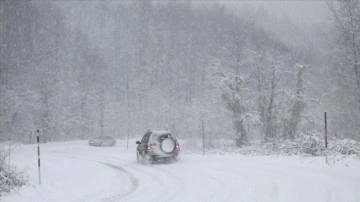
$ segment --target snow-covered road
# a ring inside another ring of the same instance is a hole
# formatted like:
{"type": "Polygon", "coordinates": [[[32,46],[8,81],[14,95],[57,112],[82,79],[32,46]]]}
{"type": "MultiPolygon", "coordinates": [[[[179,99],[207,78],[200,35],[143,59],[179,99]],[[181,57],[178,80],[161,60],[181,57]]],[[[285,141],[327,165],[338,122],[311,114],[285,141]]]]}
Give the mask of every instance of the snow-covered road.
{"type": "Polygon", "coordinates": [[[38,185],[38,175],[36,145],[22,145],[17,147],[11,157],[12,163],[28,172],[31,186],[23,187],[19,192],[4,196],[1,201],[17,202],[22,201],[32,202],[65,201],[167,201],[234,201],[239,202],[264,201],[269,202],[273,201],[326,202],[360,202],[360,162],[356,160],[350,160],[332,161],[327,165],[324,158],[314,158],[306,159],[298,157],[268,157],[233,155],[203,155],[192,154],[182,151],[179,162],[168,164],[144,165],[136,163],[135,146],[132,141],[128,152],[125,141],[119,141],[116,147],[89,147],[86,141],[76,141],[63,143],[50,143],[41,145],[41,170],[42,184],[38,185]]]}

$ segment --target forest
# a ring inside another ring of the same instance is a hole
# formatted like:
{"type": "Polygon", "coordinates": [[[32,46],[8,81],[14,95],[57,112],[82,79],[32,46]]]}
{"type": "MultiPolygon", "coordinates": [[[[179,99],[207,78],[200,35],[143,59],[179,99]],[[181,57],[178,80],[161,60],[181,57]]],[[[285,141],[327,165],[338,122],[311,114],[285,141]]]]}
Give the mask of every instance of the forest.
{"type": "Polygon", "coordinates": [[[209,145],[218,139],[231,139],[239,147],[246,145],[270,143],[281,140],[291,141],[308,136],[322,137],[324,133],[324,111],[328,116],[328,136],[334,138],[360,140],[360,4],[358,0],[337,1],[333,0],[324,1],[332,18],[329,22],[311,26],[299,25],[286,18],[277,17],[268,12],[244,9],[235,11],[220,3],[180,1],[37,1],[1,0],[0,8],[0,142],[11,141],[26,143],[36,143],[31,131],[40,127],[44,142],[54,141],[85,140],[96,135],[110,135],[120,138],[138,138],[149,129],[169,129],[180,139],[198,139],[204,132],[209,145]]]}

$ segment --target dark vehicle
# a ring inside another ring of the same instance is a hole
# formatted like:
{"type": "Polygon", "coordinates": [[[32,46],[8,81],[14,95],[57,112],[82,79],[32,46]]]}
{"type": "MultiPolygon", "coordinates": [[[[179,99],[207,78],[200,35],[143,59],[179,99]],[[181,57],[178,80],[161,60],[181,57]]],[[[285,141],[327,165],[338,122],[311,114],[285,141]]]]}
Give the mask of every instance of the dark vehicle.
{"type": "Polygon", "coordinates": [[[137,147],[137,161],[145,163],[164,162],[170,162],[176,160],[180,150],[180,146],[175,136],[174,137],[168,129],[163,131],[148,131],[143,137],[141,141],[136,141],[137,147]]]}
{"type": "Polygon", "coordinates": [[[114,146],[116,143],[116,139],[114,137],[110,136],[97,136],[99,137],[89,139],[88,143],[89,143],[90,146],[114,146]]]}

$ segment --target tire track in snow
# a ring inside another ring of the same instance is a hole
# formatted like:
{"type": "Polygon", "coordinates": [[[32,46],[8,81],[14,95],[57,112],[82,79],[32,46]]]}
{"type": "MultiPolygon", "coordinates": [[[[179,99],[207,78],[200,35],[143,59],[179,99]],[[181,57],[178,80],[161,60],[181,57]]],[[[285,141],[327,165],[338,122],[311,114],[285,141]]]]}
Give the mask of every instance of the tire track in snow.
{"type": "MultiPolygon", "coordinates": [[[[282,201],[289,197],[289,192],[283,192],[288,188],[285,184],[289,184],[287,179],[293,179],[294,182],[297,182],[296,186],[301,187],[302,192],[314,192],[314,196],[321,197],[323,198],[312,198],[312,200],[317,201],[322,201],[326,202],[335,201],[353,201],[348,199],[344,200],[340,200],[345,196],[351,195],[351,193],[340,196],[338,194],[335,190],[339,188],[342,189],[341,193],[345,193],[348,192],[345,184],[341,186],[333,181],[335,179],[334,177],[330,178],[317,172],[310,169],[298,169],[294,166],[284,165],[271,164],[269,165],[262,163],[250,161],[243,162],[243,167],[249,170],[250,168],[253,172],[252,176],[255,174],[276,184],[277,184],[278,200],[282,201]],[[315,192],[321,192],[323,195],[316,195],[315,192]],[[282,179],[277,179],[277,176],[282,176],[282,179]],[[299,183],[306,185],[302,188],[299,183]]],[[[298,201],[303,199],[298,198],[294,198],[294,201],[298,201]]],[[[296,195],[301,196],[297,193],[293,193],[296,195]]],[[[306,199],[307,201],[311,199],[306,199]]]]}
{"type": "MultiPolygon", "coordinates": [[[[194,181],[202,181],[206,180],[208,183],[204,184],[208,187],[203,189],[209,193],[201,197],[206,197],[206,201],[242,201],[246,202],[251,201],[258,201],[259,189],[265,191],[260,194],[268,196],[267,201],[277,201],[279,190],[278,184],[265,176],[261,175],[260,176],[251,174],[252,170],[253,169],[249,168],[226,166],[224,170],[224,164],[212,163],[204,166],[197,161],[202,159],[200,158],[194,162],[189,162],[188,164],[184,164],[178,167],[179,171],[185,169],[191,171],[198,180],[194,181]],[[214,189],[214,185],[216,185],[216,189],[214,189]]],[[[226,160],[224,163],[227,164],[226,160]]]]}
{"type": "Polygon", "coordinates": [[[117,154],[111,155],[102,152],[96,153],[92,150],[84,152],[80,151],[67,152],[67,151],[58,150],[52,152],[55,154],[92,161],[96,163],[106,163],[123,168],[127,171],[131,171],[132,175],[138,180],[138,186],[134,191],[130,192],[133,186],[130,178],[120,171],[111,183],[115,184],[124,178],[125,192],[120,193],[118,188],[111,191],[100,192],[101,196],[92,198],[93,194],[87,196],[83,201],[94,201],[94,199],[100,199],[110,201],[141,201],[141,199],[145,199],[149,201],[179,201],[191,201],[192,197],[200,197],[209,201],[221,200],[222,201],[258,201],[265,197],[267,202],[276,201],[286,201],[290,198],[294,201],[321,201],[325,202],[340,201],[360,201],[360,188],[354,188],[349,184],[358,184],[350,179],[345,181],[341,174],[333,172],[321,173],[322,169],[313,169],[313,166],[304,166],[297,164],[291,164],[274,161],[263,161],[259,159],[224,157],[220,159],[219,163],[210,162],[211,158],[194,158],[194,156],[189,156],[189,160],[171,165],[147,166],[141,166],[126,156],[126,158],[119,158],[117,154]],[[206,185],[210,190],[209,196],[203,195],[196,187],[202,183],[206,185]],[[218,188],[221,192],[225,188],[226,193],[220,194],[215,194],[213,184],[220,184],[218,188]],[[174,174],[178,174],[178,179],[169,180],[169,176],[174,174]],[[237,167],[223,166],[224,165],[232,165],[234,161],[237,167]],[[307,193],[303,195],[299,194],[301,192],[307,193]],[[335,174],[330,177],[329,173],[335,174]],[[160,193],[164,194],[163,199],[160,193]],[[314,198],[307,197],[312,195],[314,198]],[[220,199],[223,194],[224,198],[220,199]],[[241,164],[236,162],[241,161],[241,164]],[[167,173],[159,171],[162,170],[167,173]],[[120,195],[128,193],[127,195],[120,195]]]}
{"type": "MultiPolygon", "coordinates": [[[[192,166],[191,171],[195,173],[196,171],[196,176],[207,180],[212,183],[208,184],[211,185],[215,185],[216,187],[216,191],[210,192],[207,196],[207,201],[228,201],[232,197],[233,193],[230,191],[229,186],[225,181],[224,183],[224,178],[216,174],[220,172],[216,169],[212,168],[206,168],[212,170],[211,175],[205,173],[203,168],[202,167],[192,166]]],[[[183,165],[184,166],[183,168],[187,166],[183,165]]]]}
{"type": "MultiPolygon", "coordinates": [[[[165,170],[159,167],[159,165],[154,165],[153,168],[159,171],[163,174],[165,174],[169,176],[169,179],[176,179],[175,182],[171,182],[167,184],[167,190],[166,194],[164,197],[164,193],[154,198],[153,197],[153,201],[170,201],[175,198],[175,196],[180,193],[181,193],[181,190],[183,190],[185,186],[184,182],[182,178],[178,177],[176,173],[170,173],[172,172],[168,169],[169,170],[165,170]],[[172,189],[169,189],[168,187],[171,186],[173,186],[176,185],[176,187],[172,189]],[[171,190],[171,193],[168,191],[171,190]]],[[[162,175],[161,175],[162,177],[164,176],[162,175]]],[[[165,166],[164,164],[163,166],[165,166]]]]}
{"type": "MultiPolygon", "coordinates": [[[[71,152],[65,151],[56,151],[52,153],[56,155],[67,156],[68,158],[79,159],[89,161],[105,165],[116,170],[116,171],[120,171],[123,174],[128,178],[130,179],[130,187],[129,191],[112,193],[111,195],[99,200],[109,202],[113,201],[117,201],[121,199],[123,197],[125,197],[131,194],[136,191],[136,190],[139,186],[139,182],[137,178],[136,178],[129,172],[125,169],[117,165],[112,164],[115,163],[113,159],[110,160],[112,160],[111,164],[109,161],[110,157],[109,159],[104,159],[108,162],[100,161],[95,157],[95,159],[92,155],[92,157],[87,154],[81,154],[79,153],[75,154],[71,152]]],[[[100,192],[99,193],[88,196],[85,198],[79,200],[79,201],[83,201],[94,200],[98,194],[102,194],[100,192]]]]}
{"type": "Polygon", "coordinates": [[[198,165],[195,166],[191,167],[191,171],[195,172],[198,177],[202,176],[205,179],[213,181],[218,186],[216,191],[207,196],[208,201],[242,201],[246,202],[251,201],[258,201],[255,199],[253,199],[253,195],[256,193],[259,186],[263,189],[271,189],[268,193],[270,202],[278,198],[278,193],[279,187],[273,181],[262,176],[258,176],[250,175],[251,169],[236,168],[223,170],[221,168],[217,168],[215,164],[214,167],[207,167],[206,169],[198,165]],[[211,171],[212,174],[210,175],[203,172],[204,170],[211,171]],[[241,186],[245,183],[243,182],[246,181],[246,186],[241,186]],[[228,174],[231,173],[231,175],[228,174]]]}
{"type": "Polygon", "coordinates": [[[107,197],[101,201],[116,201],[123,197],[127,196],[131,194],[136,191],[136,190],[139,186],[139,182],[137,178],[136,178],[129,172],[125,169],[119,166],[108,163],[102,162],[98,162],[100,163],[110,167],[114,169],[122,172],[123,173],[130,179],[131,185],[130,189],[125,192],[120,192],[108,197],[107,197]]]}
{"type": "Polygon", "coordinates": [[[144,173],[142,174],[146,173],[147,177],[150,177],[151,178],[151,182],[155,182],[159,184],[160,186],[165,187],[166,187],[166,185],[163,180],[159,178],[155,175],[154,174],[153,172],[149,172],[148,168],[147,170],[147,165],[140,165],[137,167],[132,166],[131,169],[137,170],[139,172],[144,173]]]}
{"type": "MultiPolygon", "coordinates": [[[[111,157],[106,157],[100,156],[94,158],[94,156],[90,156],[87,154],[78,155],[79,153],[75,155],[75,154],[68,152],[61,152],[62,154],[66,153],[67,157],[74,158],[85,160],[94,161],[105,165],[121,171],[125,174],[130,174],[129,178],[132,185],[136,185],[136,188],[125,193],[121,192],[122,193],[113,193],[109,196],[101,199],[100,201],[104,201],[108,202],[115,201],[132,201],[138,197],[131,197],[133,193],[139,191],[140,183],[136,177],[125,169],[122,167],[126,167],[137,172],[134,173],[139,173],[143,174],[146,173],[146,177],[150,177],[152,179],[151,182],[155,182],[159,185],[156,189],[151,189],[154,190],[159,191],[159,197],[168,191],[169,184],[165,183],[162,176],[157,173],[149,172],[148,168],[153,168],[153,165],[148,165],[138,166],[141,164],[135,163],[130,163],[125,165],[121,162],[111,157]],[[120,168],[119,163],[121,166],[120,168]],[[101,160],[98,159],[101,158],[101,160]]],[[[153,188],[154,184],[153,183],[150,187],[153,188]]],[[[136,174],[134,175],[138,177],[140,177],[136,174]]],[[[155,169],[149,169],[152,171],[155,169]]],[[[87,201],[86,199],[82,201],[87,201]]],[[[87,198],[90,199],[91,197],[87,198]]],[[[168,178],[163,178],[166,179],[168,178]]]]}

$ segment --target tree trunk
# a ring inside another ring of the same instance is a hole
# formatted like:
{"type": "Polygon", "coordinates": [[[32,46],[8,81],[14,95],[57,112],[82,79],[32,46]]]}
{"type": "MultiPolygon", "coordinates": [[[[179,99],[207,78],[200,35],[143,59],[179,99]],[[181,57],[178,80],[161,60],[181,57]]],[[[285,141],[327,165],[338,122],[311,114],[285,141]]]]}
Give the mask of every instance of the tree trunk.
{"type": "Polygon", "coordinates": [[[276,84],[275,79],[275,70],[274,68],[272,76],[271,89],[270,99],[266,114],[266,122],[265,137],[265,141],[269,141],[271,139],[275,137],[275,127],[273,124],[273,105],[274,101],[276,84]]]}
{"type": "Polygon", "coordinates": [[[301,115],[304,110],[304,106],[305,106],[303,98],[304,89],[303,85],[304,81],[302,77],[304,67],[300,67],[297,73],[297,81],[295,97],[295,102],[292,108],[291,113],[289,120],[290,121],[286,121],[286,125],[284,131],[284,135],[290,137],[290,139],[294,139],[297,131],[297,127],[299,123],[301,120],[301,115]]]}
{"type": "Polygon", "coordinates": [[[99,97],[99,114],[100,118],[99,120],[100,132],[101,136],[104,136],[105,135],[104,130],[104,124],[105,108],[105,97],[104,92],[102,89],[99,94],[100,94],[99,97]]]}
{"type": "Polygon", "coordinates": [[[248,144],[248,138],[247,131],[245,129],[244,125],[244,121],[235,121],[236,133],[236,146],[239,147],[243,146],[247,144],[248,144]]]}

